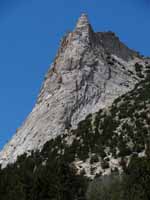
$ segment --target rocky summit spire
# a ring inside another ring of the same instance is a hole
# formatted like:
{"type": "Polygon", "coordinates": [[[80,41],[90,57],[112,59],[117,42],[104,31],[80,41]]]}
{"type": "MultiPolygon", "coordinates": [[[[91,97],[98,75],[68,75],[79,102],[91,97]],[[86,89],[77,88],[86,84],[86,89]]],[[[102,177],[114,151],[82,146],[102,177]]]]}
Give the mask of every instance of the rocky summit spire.
{"type": "Polygon", "coordinates": [[[76,29],[81,29],[86,27],[87,28],[88,28],[90,24],[89,23],[88,16],[84,13],[83,13],[78,20],[76,27],[76,29]]]}
{"type": "Polygon", "coordinates": [[[79,42],[83,42],[85,44],[89,43],[92,38],[93,32],[94,34],[91,24],[89,22],[88,17],[84,12],[79,18],[76,25],[74,32],[74,38],[78,40],[79,42]]]}

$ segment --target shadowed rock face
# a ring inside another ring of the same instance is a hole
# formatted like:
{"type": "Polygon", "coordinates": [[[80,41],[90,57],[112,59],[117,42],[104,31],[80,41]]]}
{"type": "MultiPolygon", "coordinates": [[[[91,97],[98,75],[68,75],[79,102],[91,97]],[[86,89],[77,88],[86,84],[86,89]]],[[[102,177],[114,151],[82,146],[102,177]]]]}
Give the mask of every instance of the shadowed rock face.
{"type": "Polygon", "coordinates": [[[113,32],[109,31],[110,32],[100,32],[96,33],[97,43],[102,46],[105,50],[107,52],[111,54],[113,54],[127,61],[134,58],[135,56],[140,57],[140,55],[136,52],[130,49],[121,42],[117,36],[113,32]]]}
{"type": "Polygon", "coordinates": [[[20,129],[16,133],[10,141],[4,148],[0,154],[0,162],[4,168],[8,163],[16,161],[17,156],[25,152],[29,152],[34,149],[39,149],[43,146],[45,142],[65,132],[71,128],[76,128],[78,123],[86,117],[90,113],[96,112],[101,108],[109,106],[114,100],[114,99],[132,89],[134,86],[140,79],[136,74],[134,65],[138,62],[143,63],[145,62],[139,57],[137,53],[127,48],[112,32],[96,33],[95,34],[89,22],[87,17],[84,13],[78,20],[75,30],[64,37],[61,43],[60,48],[53,63],[52,64],[46,76],[35,106],[20,129]]]}

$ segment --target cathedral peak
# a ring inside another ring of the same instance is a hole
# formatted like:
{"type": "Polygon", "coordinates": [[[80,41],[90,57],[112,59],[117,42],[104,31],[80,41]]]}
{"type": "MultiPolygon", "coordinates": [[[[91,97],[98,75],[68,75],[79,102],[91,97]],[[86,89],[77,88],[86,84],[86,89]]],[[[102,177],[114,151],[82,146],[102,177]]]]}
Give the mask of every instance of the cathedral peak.
{"type": "Polygon", "coordinates": [[[26,120],[13,137],[0,153],[0,163],[4,168],[8,163],[12,163],[16,161],[17,157],[25,153],[29,153],[33,150],[41,149],[46,142],[57,137],[58,135],[62,135],[71,129],[75,129],[81,121],[85,119],[89,114],[98,112],[101,109],[106,108],[111,105],[114,100],[118,97],[134,88],[135,84],[139,82],[140,77],[136,75],[135,66],[137,59],[144,64],[145,60],[136,57],[135,53],[129,49],[122,43],[110,32],[101,32],[95,33],[92,29],[86,14],[82,14],[77,23],[75,30],[67,35],[63,40],[59,51],[46,76],[36,104],[26,120]]]}

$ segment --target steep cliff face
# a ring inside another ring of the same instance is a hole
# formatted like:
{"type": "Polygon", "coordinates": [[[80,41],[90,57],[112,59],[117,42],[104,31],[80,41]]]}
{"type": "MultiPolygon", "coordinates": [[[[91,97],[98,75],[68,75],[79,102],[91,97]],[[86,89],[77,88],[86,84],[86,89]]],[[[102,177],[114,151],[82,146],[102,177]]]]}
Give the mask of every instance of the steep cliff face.
{"type": "Polygon", "coordinates": [[[111,32],[95,33],[90,25],[86,15],[84,13],[78,20],[75,30],[64,37],[57,55],[46,76],[35,106],[20,129],[18,129],[16,133],[10,141],[4,148],[0,154],[0,163],[5,167],[9,162],[13,162],[16,160],[17,156],[35,149],[41,149],[44,144],[51,139],[59,135],[64,133],[70,129],[76,128],[79,122],[84,119],[88,114],[96,112],[100,109],[110,106],[114,100],[116,98],[134,88],[135,84],[145,77],[144,69],[146,70],[145,62],[149,62],[140,57],[137,53],[128,48],[111,32]]]}

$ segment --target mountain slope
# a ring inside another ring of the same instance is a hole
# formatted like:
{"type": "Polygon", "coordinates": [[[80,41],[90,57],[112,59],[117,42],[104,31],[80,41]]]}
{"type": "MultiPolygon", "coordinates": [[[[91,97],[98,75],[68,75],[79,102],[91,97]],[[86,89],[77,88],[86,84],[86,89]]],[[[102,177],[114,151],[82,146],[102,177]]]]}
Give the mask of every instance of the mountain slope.
{"type": "Polygon", "coordinates": [[[149,188],[150,182],[150,125],[150,72],[146,79],[137,84],[133,90],[116,99],[110,107],[102,109],[94,114],[90,114],[86,119],[79,123],[78,128],[70,131],[66,134],[60,135],[46,143],[41,151],[32,152],[30,156],[26,154],[20,156],[14,164],[10,164],[5,168],[0,171],[0,195],[2,200],[28,200],[45,200],[49,199],[72,200],[78,199],[89,200],[93,200],[93,194],[96,199],[103,195],[116,200],[135,200],[139,199],[146,200],[150,198],[149,188]],[[117,176],[114,183],[113,176],[100,176],[112,173],[114,171],[117,176]],[[116,173],[118,170],[127,174],[120,177],[116,173]],[[91,179],[95,178],[94,182],[91,183],[91,179]],[[90,187],[87,193],[88,184],[90,187]],[[112,188],[107,188],[107,186],[112,188]]]}
{"type": "Polygon", "coordinates": [[[45,143],[51,139],[63,134],[71,129],[75,129],[80,121],[85,119],[88,114],[97,112],[101,108],[109,107],[117,97],[133,89],[136,83],[145,78],[146,64],[146,60],[120,42],[113,32],[95,33],[90,25],[86,15],[83,14],[78,21],[75,30],[64,37],[57,55],[46,76],[35,106],[20,129],[18,129],[16,133],[10,141],[4,148],[0,154],[0,162],[3,167],[17,159],[17,156],[35,149],[41,149],[45,143]]]}
{"type": "Polygon", "coordinates": [[[95,114],[91,114],[83,121],[79,123],[78,128],[63,136],[63,139],[61,139],[61,143],[65,141],[65,145],[66,144],[69,151],[74,152],[74,158],[73,162],[77,169],[78,169],[78,173],[85,172],[86,176],[93,177],[97,174],[109,174],[113,171],[123,171],[130,161],[131,156],[136,156],[141,157],[150,156],[149,152],[150,150],[150,83],[150,71],[148,77],[139,84],[130,92],[116,99],[112,105],[108,108],[101,110],[95,114]]]}

